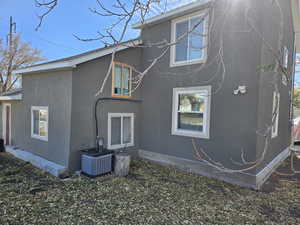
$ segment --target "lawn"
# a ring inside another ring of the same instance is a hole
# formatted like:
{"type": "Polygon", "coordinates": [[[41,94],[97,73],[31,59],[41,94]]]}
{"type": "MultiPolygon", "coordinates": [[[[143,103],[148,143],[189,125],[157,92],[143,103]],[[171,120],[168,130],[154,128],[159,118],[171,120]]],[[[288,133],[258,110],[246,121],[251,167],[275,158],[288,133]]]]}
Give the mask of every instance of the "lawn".
{"type": "Polygon", "coordinates": [[[80,225],[107,224],[138,224],[142,225],[151,224],[178,224],[182,225],[189,224],[193,225],[200,224],[208,225],[215,224],[221,225],[266,224],[300,224],[300,181],[292,179],[273,177],[270,181],[268,191],[256,191],[225,183],[197,175],[184,173],[171,167],[162,166],[139,159],[133,161],[130,175],[125,178],[116,178],[110,175],[95,179],[91,179],[84,176],[79,177],[73,176],[70,180],[63,181],[44,173],[28,164],[15,159],[3,152],[0,156],[0,225],[7,225],[51,225],[69,225],[73,224],[80,225]]]}

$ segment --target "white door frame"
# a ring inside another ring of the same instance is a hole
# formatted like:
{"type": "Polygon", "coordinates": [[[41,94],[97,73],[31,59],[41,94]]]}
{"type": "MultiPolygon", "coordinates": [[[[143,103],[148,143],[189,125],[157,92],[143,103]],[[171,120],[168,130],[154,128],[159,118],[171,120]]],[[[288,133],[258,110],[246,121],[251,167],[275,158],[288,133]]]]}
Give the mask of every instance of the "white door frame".
{"type": "Polygon", "coordinates": [[[11,143],[11,129],[12,131],[11,124],[12,126],[11,119],[11,114],[12,116],[11,109],[11,103],[3,103],[2,114],[2,122],[3,126],[2,127],[3,138],[5,145],[10,145],[11,143]],[[6,143],[6,106],[9,106],[9,112],[10,116],[9,121],[10,126],[9,127],[9,143],[6,143]]]}

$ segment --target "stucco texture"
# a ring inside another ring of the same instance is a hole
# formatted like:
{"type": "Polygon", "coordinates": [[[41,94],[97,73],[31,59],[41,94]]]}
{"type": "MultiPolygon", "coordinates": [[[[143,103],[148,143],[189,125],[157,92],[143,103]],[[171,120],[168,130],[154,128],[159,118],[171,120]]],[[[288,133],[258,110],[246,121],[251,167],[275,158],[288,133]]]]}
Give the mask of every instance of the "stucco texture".
{"type": "Polygon", "coordinates": [[[70,138],[71,99],[72,75],[71,71],[57,71],[53,72],[50,72],[35,74],[24,75],[22,80],[23,84],[23,99],[19,102],[12,102],[12,144],[17,147],[40,156],[48,160],[64,166],[68,166],[68,161],[70,138]],[[48,106],[48,118],[48,141],[39,140],[31,137],[31,106],[48,106]]]}
{"type": "MultiPolygon", "coordinates": [[[[268,8],[271,3],[267,1],[263,5],[261,0],[235,1],[227,12],[227,1],[219,0],[215,7],[214,14],[210,14],[210,22],[217,22],[209,34],[208,57],[206,63],[174,67],[170,67],[170,52],[160,59],[157,63],[146,75],[141,85],[133,95],[131,99],[140,99],[142,102],[126,102],[106,101],[100,104],[96,111],[99,117],[99,131],[107,146],[107,121],[109,112],[126,113],[135,113],[134,146],[132,150],[141,149],[145,151],[196,161],[195,152],[192,143],[192,138],[171,134],[173,88],[203,86],[212,86],[210,121],[210,139],[196,138],[197,147],[202,148],[216,161],[231,169],[241,168],[233,161],[241,161],[241,154],[243,150],[246,160],[255,161],[261,154],[264,142],[256,133],[271,121],[272,99],[273,88],[269,83],[272,77],[272,73],[263,73],[256,68],[262,65],[272,63],[273,56],[268,52],[260,35],[252,29],[245,15],[249,14],[251,20],[257,29],[274,46],[277,42],[276,38],[279,18],[275,9],[268,8]],[[246,94],[233,95],[233,91],[242,85],[246,85],[246,94]],[[221,48],[222,57],[219,56],[221,48]]],[[[74,170],[80,169],[80,150],[95,147],[95,133],[94,104],[97,98],[104,97],[111,97],[112,81],[110,75],[102,95],[95,95],[107,72],[112,57],[108,55],[78,65],[70,71],[57,71],[25,75],[23,77],[23,101],[13,105],[13,116],[18,121],[14,131],[13,141],[15,145],[74,170]],[[30,137],[30,106],[49,106],[49,142],[41,141],[30,137]]],[[[290,98],[287,86],[282,86],[280,80],[280,104],[279,133],[277,138],[272,141],[264,162],[260,167],[247,172],[251,176],[255,174],[289,145],[290,136],[289,115],[290,98]]],[[[147,68],[153,59],[160,55],[164,49],[154,47],[150,48],[131,48],[117,52],[115,61],[131,65],[141,71],[147,68]]],[[[171,36],[171,20],[152,26],[145,26],[141,32],[141,38],[144,44],[160,42],[165,39],[169,41],[171,36]]],[[[290,6],[285,0],[279,0],[283,9],[285,26],[284,41],[290,53],[288,68],[292,69],[293,55],[293,30],[290,6]]],[[[204,8],[195,8],[194,12],[204,8]]],[[[248,182],[255,183],[254,179],[248,182]]]]}
{"type": "MultiPolygon", "coordinates": [[[[222,163],[229,168],[237,168],[237,165],[232,163],[231,158],[237,161],[240,160],[241,150],[243,149],[249,160],[255,160],[256,152],[257,104],[259,89],[259,83],[257,67],[260,63],[260,52],[262,41],[252,32],[241,32],[249,29],[244,16],[248,2],[251,8],[256,6],[257,1],[246,2],[240,1],[238,6],[230,8],[223,32],[224,50],[223,56],[226,72],[222,80],[222,70],[218,70],[219,63],[212,61],[219,53],[222,30],[219,25],[210,34],[210,39],[215,41],[210,43],[208,50],[208,58],[205,66],[199,64],[169,68],[170,54],[166,55],[145,78],[141,89],[144,102],[142,106],[142,118],[143,124],[141,132],[141,148],[146,150],[187,159],[196,160],[195,153],[192,144],[192,138],[180,136],[171,135],[172,105],[172,94],[173,88],[182,87],[190,87],[208,85],[212,85],[210,124],[210,139],[196,139],[197,145],[205,150],[214,160],[222,163]],[[245,85],[248,92],[244,95],[234,95],[233,91],[240,85],[245,85]]],[[[145,28],[142,33],[142,39],[146,42],[154,42],[170,37],[171,21],[145,28]]],[[[219,3],[216,7],[214,17],[209,19],[221,22],[224,14],[224,1],[218,1],[219,3]]],[[[143,61],[147,67],[149,60],[157,57],[157,49],[153,48],[143,52],[143,61]]]]}
{"type": "MultiPolygon", "coordinates": [[[[289,80],[286,86],[282,81],[282,76],[273,72],[261,72],[259,78],[259,87],[258,110],[257,114],[258,116],[257,124],[259,133],[264,133],[267,127],[272,124],[273,96],[275,89],[275,84],[276,82],[280,93],[278,128],[278,135],[270,140],[264,162],[256,169],[259,170],[290,145],[291,145],[291,133],[292,121],[290,109],[292,92],[290,87],[293,87],[292,81],[293,65],[295,55],[294,52],[294,33],[290,1],[286,1],[280,0],[280,4],[283,14],[282,23],[283,21],[283,32],[280,28],[281,16],[278,7],[275,5],[270,6],[267,2],[262,2],[261,7],[269,10],[265,10],[263,16],[263,22],[261,25],[261,33],[273,50],[278,51],[278,47],[281,52],[280,55],[282,56],[283,47],[287,47],[289,53],[288,62],[289,80]],[[279,38],[282,34],[283,41],[282,45],[279,45],[279,38]]],[[[267,44],[263,44],[261,51],[261,65],[275,65],[275,55],[267,44]]],[[[257,143],[257,158],[261,158],[267,139],[258,134],[257,143]]]]}
{"type": "MultiPolygon", "coordinates": [[[[94,109],[95,101],[99,98],[112,96],[112,76],[110,75],[103,91],[99,96],[94,96],[102,83],[107,72],[111,61],[111,56],[109,55],[104,57],[80,64],[73,70],[72,103],[72,123],[71,134],[70,161],[70,168],[75,169],[80,169],[80,155],[79,150],[95,147],[95,130],[94,109]]],[[[108,112],[115,113],[135,113],[135,121],[134,149],[139,148],[139,128],[141,120],[139,111],[140,103],[111,101],[106,101],[98,105],[97,109],[99,121],[99,128],[100,136],[104,138],[105,143],[103,144],[107,145],[107,130],[108,112]]],[[[141,51],[138,47],[122,51],[116,53],[115,61],[124,63],[133,66],[139,70],[141,62],[141,51]]],[[[140,99],[140,90],[138,90],[132,94],[132,99],[140,99]]]]}

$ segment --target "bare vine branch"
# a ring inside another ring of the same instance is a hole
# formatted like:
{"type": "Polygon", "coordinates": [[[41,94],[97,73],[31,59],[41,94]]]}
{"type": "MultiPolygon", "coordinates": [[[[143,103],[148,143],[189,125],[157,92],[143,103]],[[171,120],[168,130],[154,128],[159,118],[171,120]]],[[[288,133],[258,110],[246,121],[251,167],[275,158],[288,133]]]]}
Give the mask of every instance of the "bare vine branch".
{"type": "MultiPolygon", "coordinates": [[[[216,3],[222,0],[214,0],[208,5],[208,9],[202,17],[200,21],[179,37],[174,41],[164,39],[156,42],[148,42],[137,46],[132,43],[124,44],[132,47],[147,48],[156,48],[160,50],[156,57],[150,61],[148,66],[141,71],[134,68],[133,69],[136,74],[132,79],[132,83],[136,86],[130,92],[136,91],[140,86],[145,77],[151,69],[155,69],[155,65],[164,57],[171,47],[177,44],[191,33],[195,33],[196,28],[206,20],[210,16],[207,33],[197,35],[207,38],[207,44],[202,46],[201,49],[207,49],[209,54],[212,45],[218,46],[215,56],[210,55],[208,62],[203,64],[184,75],[188,76],[197,73],[198,74],[206,68],[215,66],[216,70],[207,80],[202,80],[201,83],[210,84],[215,86],[212,95],[216,95],[222,88],[227,74],[227,70],[224,58],[224,33],[226,24],[232,7],[233,1],[225,0],[224,13],[216,19],[215,10],[216,3]],[[215,35],[211,35],[214,31],[215,35]]],[[[103,31],[98,31],[96,36],[91,38],[81,38],[76,35],[74,35],[78,40],[85,41],[100,41],[106,46],[114,47],[111,57],[109,68],[96,93],[96,96],[101,95],[107,82],[112,70],[114,60],[116,56],[118,48],[122,46],[130,25],[137,19],[143,24],[146,18],[152,11],[153,5],[159,5],[160,1],[154,0],[132,0],[131,2],[119,0],[115,0],[111,8],[105,6],[101,0],[96,0],[98,8],[91,8],[88,10],[97,15],[116,19],[103,31]]],[[[275,97],[275,108],[272,115],[271,123],[266,125],[265,129],[261,131],[256,131],[256,134],[264,139],[264,146],[261,154],[256,160],[248,161],[246,156],[245,151],[241,149],[240,162],[231,159],[231,162],[244,168],[238,169],[228,168],[221,163],[210,157],[208,153],[201,147],[198,147],[194,139],[192,139],[192,144],[197,159],[205,162],[219,171],[228,173],[243,172],[251,170],[262,164],[270,147],[270,139],[272,128],[276,122],[277,114],[277,110],[279,106],[279,100],[277,94],[275,97]]],[[[283,34],[284,30],[283,11],[278,0],[273,0],[272,3],[278,9],[279,15],[279,22],[278,45],[274,48],[258,29],[253,18],[250,17],[251,10],[246,7],[245,14],[246,22],[249,28],[246,30],[234,31],[239,33],[250,32],[254,32],[273,57],[274,66],[269,68],[274,74],[271,84],[276,93],[279,93],[278,83],[280,76],[284,75],[290,86],[291,76],[291,72],[286,69],[282,64],[282,60],[281,56],[283,43],[283,34]]],[[[48,10],[40,16],[40,22],[37,29],[41,26],[44,17],[50,13],[57,4],[58,0],[51,0],[44,2],[36,0],[38,7],[44,7],[48,10]]],[[[170,76],[180,75],[169,71],[164,74],[170,76]]],[[[166,10],[166,0],[164,6],[166,10]]]]}

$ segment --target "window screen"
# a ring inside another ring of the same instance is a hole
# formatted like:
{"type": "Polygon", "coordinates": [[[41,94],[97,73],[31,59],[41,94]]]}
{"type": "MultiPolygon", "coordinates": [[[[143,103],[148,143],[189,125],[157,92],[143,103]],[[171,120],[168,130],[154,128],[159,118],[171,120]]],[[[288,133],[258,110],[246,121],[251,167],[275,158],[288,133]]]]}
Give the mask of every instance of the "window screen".
{"type": "Polygon", "coordinates": [[[113,78],[113,95],[122,96],[130,96],[131,80],[131,72],[132,74],[131,67],[130,67],[124,64],[118,63],[114,63],[113,78]]]}
{"type": "Polygon", "coordinates": [[[210,112],[211,86],[200,86],[198,87],[174,88],[173,91],[173,101],[172,124],[172,134],[177,135],[193,137],[209,138],[210,112]]]}
{"type": "Polygon", "coordinates": [[[32,106],[31,109],[31,117],[32,123],[31,132],[31,136],[34,138],[42,139],[43,140],[48,140],[48,107],[32,106]]]}
{"type": "Polygon", "coordinates": [[[205,44],[205,28],[206,18],[200,15],[194,15],[192,16],[188,16],[182,19],[177,20],[173,22],[172,35],[173,42],[175,42],[175,45],[171,46],[172,50],[171,53],[173,54],[171,58],[174,64],[182,64],[205,59],[206,42],[205,44]]]}
{"type": "Polygon", "coordinates": [[[133,140],[134,122],[134,118],[133,113],[109,113],[108,118],[108,148],[111,149],[115,149],[125,147],[133,146],[133,140]]]}

